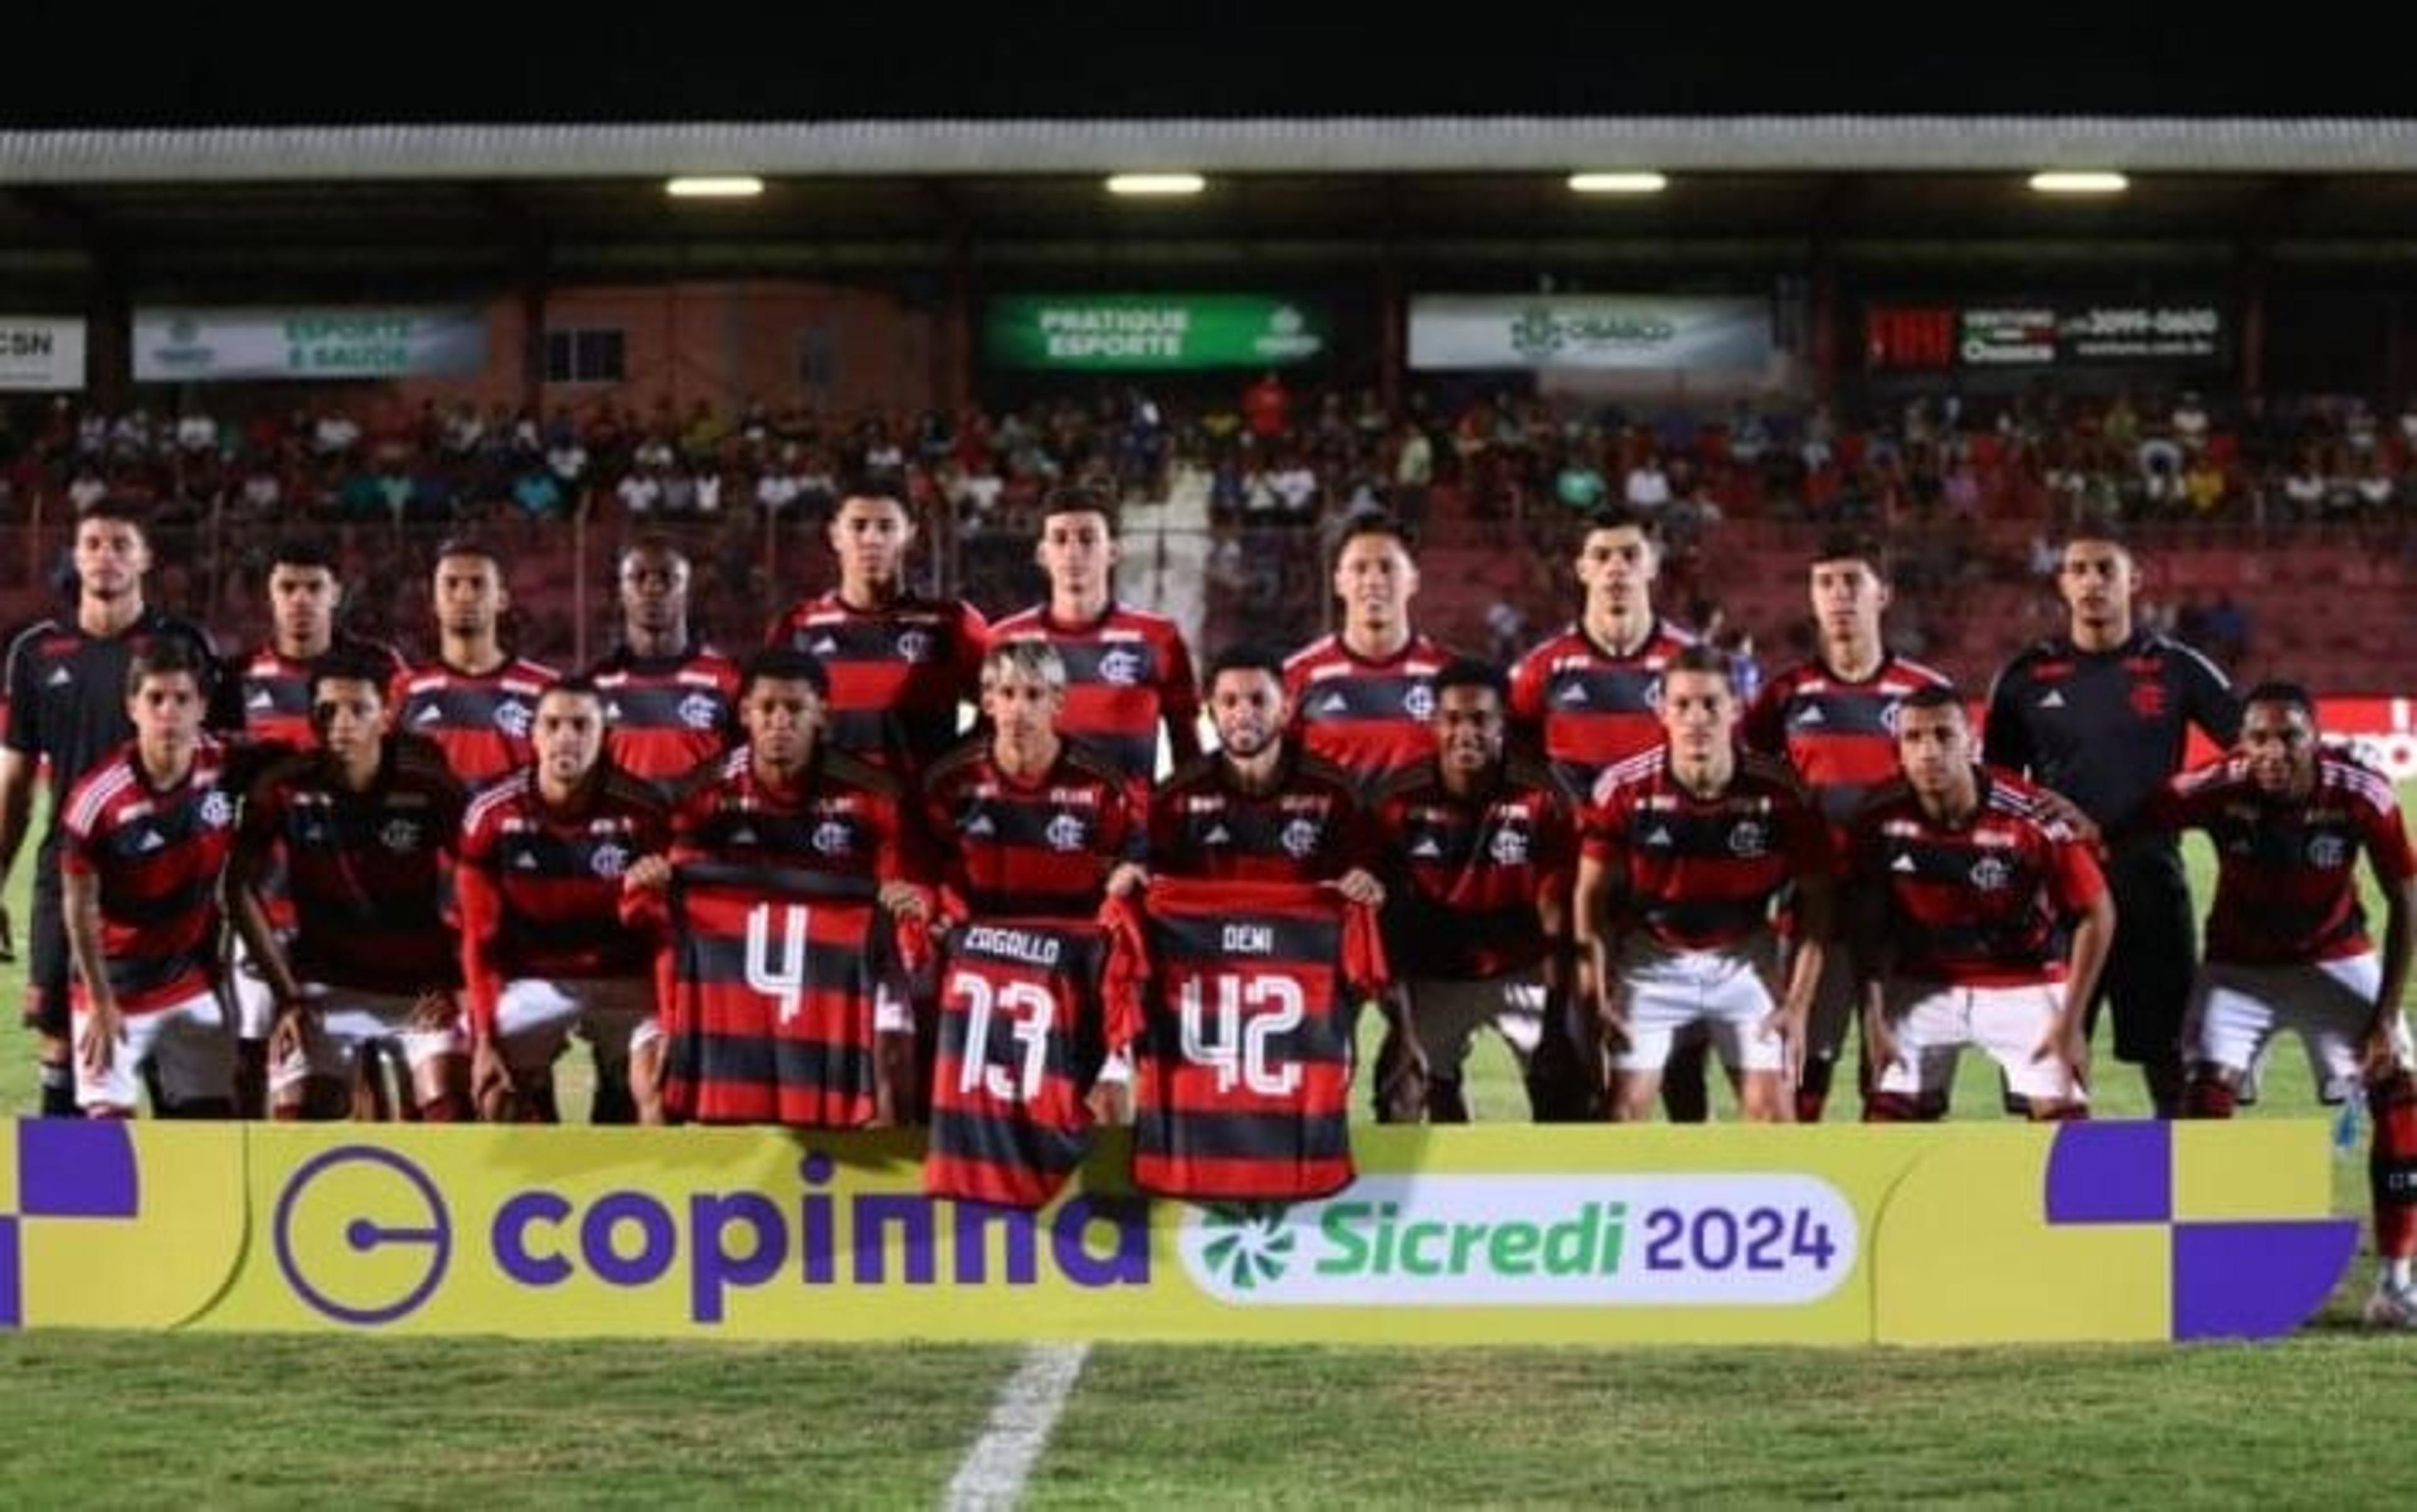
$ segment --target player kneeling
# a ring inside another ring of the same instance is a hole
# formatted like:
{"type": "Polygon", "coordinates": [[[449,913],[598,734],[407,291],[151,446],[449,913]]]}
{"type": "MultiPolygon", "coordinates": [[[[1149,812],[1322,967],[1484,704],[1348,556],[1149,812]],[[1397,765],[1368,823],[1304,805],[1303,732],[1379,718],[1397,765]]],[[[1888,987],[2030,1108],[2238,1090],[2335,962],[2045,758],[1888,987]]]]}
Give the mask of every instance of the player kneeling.
{"type": "Polygon", "coordinates": [[[2203,829],[2214,845],[2219,869],[2203,965],[2193,989],[2182,1046],[2190,1065],[2184,1116],[2228,1119],[2240,1099],[2241,1085],[2278,1031],[2293,1030],[2303,1040],[2320,1097],[2331,1104],[2363,1092],[2374,1119],[2370,1168],[2379,1275],[2366,1315],[2377,1323],[2417,1327],[2417,1288],[2410,1272],[2417,1250],[2417,1088],[2408,1031],[2398,1005],[2408,978],[2417,865],[2389,779],[2319,742],[2311,696],[2296,684],[2266,683],[2248,694],[2237,752],[2178,776],[2151,802],[2146,822],[2162,830],[2203,829]],[[2379,884],[2387,916],[2381,950],[2371,942],[2357,888],[2356,863],[2363,850],[2379,884]]]}
{"type": "Polygon", "coordinates": [[[1857,899],[1856,955],[1874,1077],[1864,1111],[1867,1122],[1942,1118],[1962,1046],[1976,1044],[1993,1058],[2037,1121],[2086,1118],[2087,1039],[2084,1013],[2103,967],[2115,924],[2115,909],[2103,876],[2081,839],[2039,791],[2013,776],[1978,764],[1973,733],[1960,694],[1938,685],[1913,693],[1898,708],[1896,737],[1903,781],[1882,789],[1858,812],[1851,830],[1852,895],[1857,899]],[[2075,919],[2068,955],[2056,953],[2060,928],[2075,919]]]}
{"type": "Polygon", "coordinates": [[[70,792],[64,808],[62,863],[66,929],[77,970],[71,995],[78,1106],[89,1117],[130,1117],[135,1111],[143,1070],[155,1070],[163,1115],[226,1118],[234,1113],[232,1046],[217,990],[221,923],[218,885],[232,844],[235,803],[223,785],[226,752],[202,730],[205,708],[200,660],[185,641],[161,637],[136,654],[129,667],[126,706],[137,738],[88,773],[70,792]]]}
{"type": "Polygon", "coordinates": [[[499,1122],[558,1122],[552,1071],[575,1027],[597,1046],[599,1074],[593,1122],[628,1123],[634,1107],[629,1076],[631,1040],[654,1014],[654,993],[647,942],[619,920],[623,878],[635,859],[661,852],[669,838],[668,807],[653,787],[615,769],[605,758],[605,703],[596,684],[582,677],[554,682],[539,698],[531,730],[537,759],[479,794],[465,815],[455,887],[463,924],[462,961],[473,1042],[472,1088],[481,1117],[499,1122]]]}
{"type": "Polygon", "coordinates": [[[342,647],[313,664],[310,692],[320,747],[272,766],[250,792],[229,871],[238,931],[277,1000],[271,1039],[270,1113],[277,1118],[341,1119],[350,1113],[356,1067],[373,1045],[400,1041],[421,1117],[441,1123],[464,1120],[469,1113],[468,1063],[457,1003],[460,949],[443,910],[446,855],[457,843],[464,804],[463,788],[432,741],[389,730],[388,662],[342,647]],[[296,924],[290,942],[272,926],[265,895],[281,852],[296,924]]]}

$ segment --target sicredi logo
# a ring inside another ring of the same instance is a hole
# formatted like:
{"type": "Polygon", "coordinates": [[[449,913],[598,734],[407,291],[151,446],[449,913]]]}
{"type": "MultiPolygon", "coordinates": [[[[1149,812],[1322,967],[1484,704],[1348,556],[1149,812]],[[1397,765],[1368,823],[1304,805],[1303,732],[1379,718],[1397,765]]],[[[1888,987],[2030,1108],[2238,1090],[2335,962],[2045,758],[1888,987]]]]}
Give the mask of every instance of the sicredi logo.
{"type": "Polygon", "coordinates": [[[1856,1268],[1861,1236],[1852,1204],[1828,1183],[1801,1174],[1598,1175],[1502,1174],[1365,1177],[1333,1199],[1285,1207],[1216,1207],[1189,1213],[1178,1234],[1178,1250],[1191,1279],[1219,1301],[1245,1306],[1776,1306],[1814,1303],[1843,1286],[1856,1268]]]}
{"type": "Polygon", "coordinates": [[[270,1238],[285,1290],[316,1316],[370,1329],[398,1323],[437,1303],[464,1266],[519,1290],[592,1312],[610,1292],[677,1287],[691,1323],[721,1326],[744,1293],[761,1294],[764,1306],[814,1306],[834,1289],[1034,1286],[1045,1280],[1084,1289],[1148,1286],[1151,1271],[1148,1206],[1138,1201],[1078,1197],[1043,1214],[930,1199],[909,1191],[830,1192],[840,1163],[815,1151],[798,1163],[796,1190],[625,1187],[581,1195],[538,1184],[493,1196],[467,1212],[414,1161],[388,1147],[351,1144],[324,1152],[293,1170],[274,1204],[270,1238]]]}

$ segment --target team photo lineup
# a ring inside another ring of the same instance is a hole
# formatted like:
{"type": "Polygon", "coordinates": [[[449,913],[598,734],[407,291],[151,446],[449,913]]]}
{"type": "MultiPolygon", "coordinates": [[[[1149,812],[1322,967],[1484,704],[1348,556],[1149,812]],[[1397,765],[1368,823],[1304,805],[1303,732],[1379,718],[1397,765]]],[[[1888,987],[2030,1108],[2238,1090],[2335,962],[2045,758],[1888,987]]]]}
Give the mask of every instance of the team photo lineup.
{"type": "Polygon", "coordinates": [[[1047,602],[997,621],[905,586],[917,521],[895,480],[872,474],[845,485],[828,524],[837,586],[789,609],[757,647],[713,649],[691,634],[689,560],[663,538],[635,537],[617,557],[618,646],[577,674],[519,659],[505,641],[510,564],[487,543],[448,541],[429,566],[437,656],[419,664],[339,630],[345,587],[327,545],[297,538],[269,555],[270,641],[221,660],[205,630],[145,603],[151,551],[140,511],[99,501],[76,522],[74,609],[21,634],[8,653],[0,858],[14,863],[44,786],[26,996],[46,1115],[557,1122],[555,1069],[576,1041],[594,1061],[594,1123],[930,1128],[925,1184],[935,1195],[1038,1206],[1080,1165],[1095,1126],[1132,1125],[1132,1178],[1146,1192],[1201,1200],[1306,1199],[1347,1185],[1353,1088],[1380,1123],[1467,1122],[1467,1052],[1489,1029],[1510,1048],[1535,1122],[1703,1120],[1714,1059],[1748,1121],[1940,1119],[1965,1046],[1996,1062],[2009,1111],[2041,1121],[2088,1117],[2098,1004],[2160,1117],[2230,1117],[2279,1031],[2303,1039],[2320,1096],[2370,1110],[2379,1321],[2417,1318],[2417,1089],[2402,1015],[2413,861],[2390,779],[2318,730],[2309,692],[2277,681],[2241,691],[2190,647],[2133,622],[2138,562],[2115,531],[2075,530],[2057,569],[2069,628],[2015,656],[1984,695],[1885,649],[1886,542],[1848,532],[1824,537],[1804,566],[1817,654],[1743,697],[1732,659],[1656,612],[1653,523],[1613,506],[1577,531],[1578,620],[1504,666],[1454,654],[1415,628],[1416,542],[1382,512],[1346,519],[1330,563],[1339,630],[1300,649],[1225,646],[1198,668],[1173,622],[1115,600],[1117,510],[1108,493],[1062,488],[1040,511],[1047,602]],[[2177,836],[2211,837],[2219,876],[2200,952],[2177,836]],[[2361,857],[2385,899],[2379,936],[2359,903],[2361,857]],[[1362,1009],[1383,1025],[1368,1065],[1356,1063],[1362,1009]],[[2193,727],[2226,754],[2184,770],[2193,727]]]}

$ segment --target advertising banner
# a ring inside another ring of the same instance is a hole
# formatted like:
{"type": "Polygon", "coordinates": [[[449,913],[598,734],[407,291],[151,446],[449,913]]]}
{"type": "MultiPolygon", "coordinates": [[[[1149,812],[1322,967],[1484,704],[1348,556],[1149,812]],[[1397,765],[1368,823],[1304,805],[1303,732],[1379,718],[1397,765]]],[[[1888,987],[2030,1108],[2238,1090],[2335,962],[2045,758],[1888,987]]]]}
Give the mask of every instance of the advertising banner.
{"type": "Polygon", "coordinates": [[[990,300],[985,315],[983,350],[990,364],[998,368],[1078,372],[1154,372],[1233,368],[1278,368],[1310,361],[1329,350],[1332,337],[1325,313],[1313,304],[1267,295],[1016,295],[990,300]]]}
{"type": "Polygon", "coordinates": [[[86,385],[86,327],[83,319],[0,315],[0,391],[66,392],[82,390],[86,385]]]}
{"type": "Polygon", "coordinates": [[[138,308],[133,316],[133,376],[142,382],[197,382],[273,379],[330,379],[476,374],[484,367],[487,352],[485,319],[473,308],[341,307],[138,308]]]}
{"type": "Polygon", "coordinates": [[[1087,1339],[1425,1343],[1954,1343],[2275,1336],[2320,1306],[2356,1251],[2358,1224],[2328,1215],[2330,1142],[2321,1120],[2236,1123],[1364,1130],[1354,1135],[1361,1177],[1333,1197],[1291,1204],[1201,1206],[1139,1199],[1125,1184],[1122,1143],[1108,1140],[1067,1195],[1038,1214],[930,1199],[920,1193],[920,1136],[757,1131],[17,1122],[0,1241],[0,1323],[15,1326],[758,1339],[1087,1339]]]}
{"type": "Polygon", "coordinates": [[[1437,295],[1414,297],[1409,311],[1408,364],[1415,370],[1660,370],[1759,372],[1771,366],[1774,348],[1770,304],[1763,298],[1637,296],[1482,296],[1437,295]]]}

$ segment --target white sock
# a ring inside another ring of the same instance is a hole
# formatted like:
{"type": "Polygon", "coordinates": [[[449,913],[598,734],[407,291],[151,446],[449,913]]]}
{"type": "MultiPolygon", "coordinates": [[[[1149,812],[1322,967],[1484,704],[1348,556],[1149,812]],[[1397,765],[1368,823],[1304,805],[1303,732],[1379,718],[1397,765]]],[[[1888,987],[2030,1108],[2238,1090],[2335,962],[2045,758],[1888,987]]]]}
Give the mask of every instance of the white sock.
{"type": "Polygon", "coordinates": [[[2412,1260],[2408,1257],[2386,1260],[2383,1263],[2382,1277],[2384,1284],[2394,1290],[2406,1290],[2412,1284],[2412,1260]]]}

